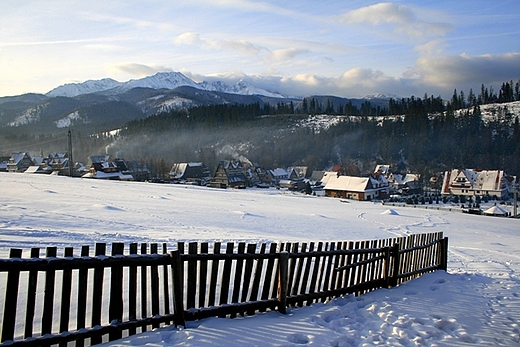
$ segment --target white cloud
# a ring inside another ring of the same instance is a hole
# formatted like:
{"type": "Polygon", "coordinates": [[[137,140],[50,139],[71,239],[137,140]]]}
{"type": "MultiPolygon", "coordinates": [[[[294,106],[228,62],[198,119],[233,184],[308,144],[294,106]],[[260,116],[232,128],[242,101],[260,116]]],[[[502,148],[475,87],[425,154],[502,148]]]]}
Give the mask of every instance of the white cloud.
{"type": "Polygon", "coordinates": [[[295,56],[306,54],[310,52],[310,50],[306,49],[300,49],[291,47],[291,48],[282,49],[278,49],[271,52],[275,60],[280,61],[288,60],[297,57],[295,56]]]}
{"type": "Polygon", "coordinates": [[[451,25],[444,23],[439,23],[424,21],[418,18],[417,14],[409,6],[388,3],[380,3],[364,7],[344,13],[340,17],[341,21],[348,24],[353,24],[366,23],[375,26],[380,26],[389,25],[393,27],[394,34],[403,35],[412,39],[421,39],[427,37],[432,37],[443,36],[451,29],[451,25]]]}
{"type": "Polygon", "coordinates": [[[281,48],[271,50],[263,45],[256,44],[250,41],[238,39],[236,40],[227,40],[211,38],[203,38],[200,34],[193,32],[186,32],[179,35],[172,41],[177,45],[192,45],[207,50],[211,49],[216,50],[227,50],[239,53],[246,56],[257,57],[262,57],[267,63],[285,61],[292,59],[298,56],[306,54],[310,52],[310,50],[306,48],[299,48],[295,47],[281,48]]]}
{"type": "Polygon", "coordinates": [[[182,34],[181,34],[174,39],[174,43],[177,45],[189,45],[200,44],[201,40],[200,41],[200,36],[198,33],[192,32],[186,32],[182,34]]]}
{"type": "Polygon", "coordinates": [[[501,55],[488,55],[470,56],[466,54],[462,54],[457,56],[425,56],[418,59],[415,67],[407,72],[408,75],[416,75],[421,82],[432,87],[450,88],[456,88],[460,89],[469,86],[479,86],[482,84],[495,84],[518,78],[520,74],[520,53],[509,53],[501,55]]]}
{"type": "Polygon", "coordinates": [[[164,66],[156,65],[149,65],[133,63],[128,63],[124,64],[120,64],[113,67],[117,72],[122,72],[131,76],[140,78],[155,74],[156,72],[172,71],[172,69],[168,67],[164,66]]]}
{"type": "Polygon", "coordinates": [[[413,49],[417,52],[422,56],[442,55],[445,51],[446,45],[445,41],[441,39],[435,39],[420,45],[418,45],[413,49]]]}
{"type": "Polygon", "coordinates": [[[258,55],[262,51],[266,51],[267,49],[245,40],[224,40],[209,38],[202,38],[199,33],[187,32],[177,36],[174,40],[175,45],[193,45],[203,49],[212,49],[217,50],[226,49],[248,55],[258,55]]]}

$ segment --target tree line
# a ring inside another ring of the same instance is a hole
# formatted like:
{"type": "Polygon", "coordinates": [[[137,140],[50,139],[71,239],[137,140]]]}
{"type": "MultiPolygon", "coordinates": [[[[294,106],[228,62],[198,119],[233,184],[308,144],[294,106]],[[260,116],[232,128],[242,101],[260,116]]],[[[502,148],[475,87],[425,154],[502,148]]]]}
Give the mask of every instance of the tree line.
{"type": "Polygon", "coordinates": [[[464,93],[455,91],[451,100],[447,101],[425,94],[423,98],[414,97],[398,100],[390,100],[388,109],[374,107],[367,101],[359,107],[347,104],[340,107],[329,103],[322,104],[312,98],[306,98],[298,104],[291,103],[271,105],[257,103],[248,105],[238,104],[203,106],[182,110],[174,110],[143,119],[130,122],[121,135],[137,138],[144,134],[151,138],[160,138],[161,147],[156,146],[151,141],[140,145],[137,151],[149,152],[165,157],[167,162],[201,160],[211,167],[223,159],[229,159],[234,155],[245,157],[258,165],[269,168],[304,165],[314,169],[326,169],[335,164],[358,166],[363,173],[372,170],[376,163],[391,163],[403,171],[415,171],[427,177],[436,172],[458,167],[490,169],[505,169],[509,174],[520,173],[520,129],[518,117],[504,106],[495,107],[491,119],[483,121],[480,106],[486,103],[519,101],[519,83],[505,82],[497,95],[492,89],[483,87],[481,93],[476,96],[470,89],[467,98],[464,93]],[[331,117],[335,115],[349,115],[328,128],[318,131],[300,125],[313,113],[321,113],[331,117]]]}

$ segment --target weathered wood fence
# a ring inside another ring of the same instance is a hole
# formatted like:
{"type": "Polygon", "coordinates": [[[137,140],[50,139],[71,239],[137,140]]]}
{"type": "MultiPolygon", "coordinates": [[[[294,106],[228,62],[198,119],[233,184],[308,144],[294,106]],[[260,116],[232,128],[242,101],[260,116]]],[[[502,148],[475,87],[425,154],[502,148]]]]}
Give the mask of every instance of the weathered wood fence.
{"type": "Polygon", "coordinates": [[[44,258],[40,258],[40,248],[31,249],[30,258],[22,258],[22,249],[10,249],[10,259],[0,259],[0,290],[5,296],[1,306],[2,317],[0,346],[76,346],[93,345],[168,324],[185,325],[186,320],[194,320],[212,316],[231,317],[274,309],[284,313],[287,307],[306,305],[351,293],[358,295],[380,288],[388,288],[439,269],[447,270],[447,238],[440,232],[387,239],[366,241],[252,244],[228,242],[225,246],[220,243],[177,243],[175,250],[169,251],[165,243],[160,250],[158,244],[130,244],[125,255],[124,244],[114,243],[108,256],[106,244],[96,244],[93,257],[88,246],[83,246],[80,255],[73,256],[73,248],[66,247],[62,257],[57,257],[57,247],[48,247],[44,258]]]}

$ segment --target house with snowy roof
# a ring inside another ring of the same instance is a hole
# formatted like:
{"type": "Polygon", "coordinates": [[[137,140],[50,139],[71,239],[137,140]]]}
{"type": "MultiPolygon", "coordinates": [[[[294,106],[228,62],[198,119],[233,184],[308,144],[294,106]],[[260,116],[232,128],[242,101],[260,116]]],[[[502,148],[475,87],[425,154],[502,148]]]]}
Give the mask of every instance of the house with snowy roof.
{"type": "Polygon", "coordinates": [[[274,169],[268,170],[268,172],[271,177],[272,182],[278,183],[282,180],[286,180],[289,179],[289,174],[285,169],[281,168],[278,168],[274,169]]]}
{"type": "Polygon", "coordinates": [[[68,174],[69,168],[69,156],[67,152],[54,152],[49,154],[48,158],[46,158],[43,160],[46,165],[51,169],[51,171],[60,173],[61,174],[68,174]]]}
{"type": "Polygon", "coordinates": [[[133,180],[133,176],[129,173],[124,160],[122,159],[113,159],[107,155],[105,156],[91,156],[90,158],[91,164],[89,172],[83,175],[82,178],[108,179],[111,180],[133,180]]]}
{"type": "Polygon", "coordinates": [[[413,194],[417,194],[421,192],[420,175],[411,173],[404,174],[396,174],[390,173],[387,177],[393,191],[400,193],[413,194]]]}
{"type": "Polygon", "coordinates": [[[507,199],[512,193],[512,186],[510,177],[502,170],[486,170],[464,169],[455,169],[445,172],[441,192],[443,195],[470,196],[484,196],[495,197],[499,199],[507,199]]]}
{"type": "Polygon", "coordinates": [[[8,170],[8,165],[10,157],[8,156],[0,156],[0,172],[7,172],[8,170]]]}
{"type": "Polygon", "coordinates": [[[287,169],[288,173],[289,179],[302,179],[307,178],[308,167],[304,166],[294,166],[287,169]]]}
{"type": "Polygon", "coordinates": [[[19,173],[24,172],[31,166],[37,165],[36,164],[31,156],[28,152],[17,152],[12,154],[7,165],[7,167],[9,172],[17,172],[19,173]]]}
{"type": "Polygon", "coordinates": [[[386,178],[391,172],[391,170],[390,165],[384,164],[386,165],[380,164],[382,165],[376,165],[376,169],[375,167],[374,173],[378,173],[383,174],[386,178]]]}
{"type": "Polygon", "coordinates": [[[210,173],[208,168],[204,164],[200,162],[187,162],[183,163],[175,163],[173,164],[169,174],[170,178],[173,182],[179,182],[183,181],[192,182],[199,182],[206,179],[210,177],[210,173]]]}
{"type": "Polygon", "coordinates": [[[323,177],[325,196],[334,197],[364,201],[368,201],[376,199],[383,199],[389,197],[389,181],[382,175],[375,174],[364,177],[346,176],[340,175],[336,173],[326,172],[323,177]]]}
{"type": "Polygon", "coordinates": [[[217,167],[211,183],[210,185],[213,187],[220,188],[234,187],[235,188],[245,188],[247,184],[247,181],[242,164],[239,160],[224,160],[219,163],[217,167]]]}

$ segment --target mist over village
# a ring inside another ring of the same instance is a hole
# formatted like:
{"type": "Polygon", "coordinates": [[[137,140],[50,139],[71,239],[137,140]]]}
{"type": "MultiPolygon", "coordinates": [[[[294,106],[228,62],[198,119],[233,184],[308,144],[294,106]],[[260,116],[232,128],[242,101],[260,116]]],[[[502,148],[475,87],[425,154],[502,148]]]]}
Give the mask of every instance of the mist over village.
{"type": "Polygon", "coordinates": [[[520,223],[518,195],[520,188],[520,79],[519,2],[513,0],[416,2],[407,0],[390,2],[205,0],[108,2],[96,0],[85,2],[3,1],[0,13],[0,346],[147,346],[151,347],[254,346],[520,346],[520,223]]]}
{"type": "Polygon", "coordinates": [[[455,91],[450,101],[431,96],[396,99],[379,95],[360,99],[341,98],[330,96],[284,97],[241,83],[239,88],[215,82],[219,89],[197,84],[180,73],[159,73],[146,78],[115,86],[99,83],[92,90],[93,81],[57,87],[45,96],[27,95],[3,98],[2,106],[4,117],[4,147],[32,149],[3,155],[0,167],[2,171],[66,175],[87,178],[147,181],[157,183],[177,183],[208,186],[218,188],[274,187],[315,194],[360,200],[386,200],[392,197],[415,203],[442,199],[469,202],[469,207],[481,213],[478,204],[482,198],[505,201],[513,197],[520,168],[519,82],[504,82],[497,92],[482,85],[480,93],[455,91]],[[58,135],[40,133],[44,128],[58,130],[58,135]],[[143,111],[136,116],[124,111],[131,107],[138,114],[138,106],[143,111]],[[207,101],[216,98],[219,102],[207,101]]]}

